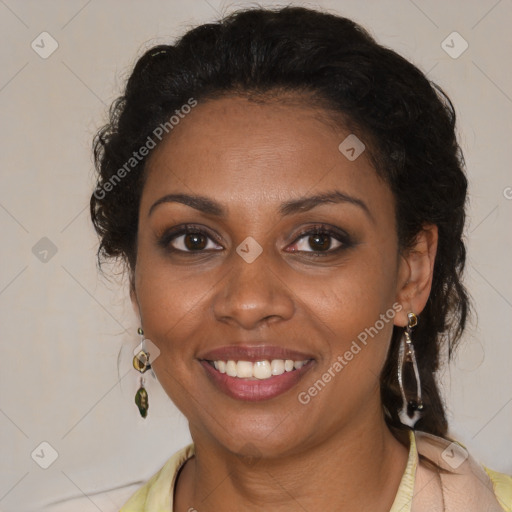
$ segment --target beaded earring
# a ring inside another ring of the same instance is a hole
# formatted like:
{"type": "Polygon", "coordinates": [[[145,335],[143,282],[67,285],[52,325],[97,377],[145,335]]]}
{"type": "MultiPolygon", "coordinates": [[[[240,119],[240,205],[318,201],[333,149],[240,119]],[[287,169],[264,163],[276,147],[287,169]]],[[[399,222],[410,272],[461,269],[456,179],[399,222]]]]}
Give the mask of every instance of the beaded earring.
{"type": "Polygon", "coordinates": [[[150,355],[147,351],[145,345],[145,341],[143,329],[140,326],[137,331],[141,338],[140,343],[140,349],[133,359],[133,365],[135,369],[141,373],[140,380],[139,379],[140,386],[135,396],[135,402],[142,417],[146,418],[149,408],[148,393],[144,387],[145,381],[144,377],[141,375],[151,368],[150,359],[150,355]]]}

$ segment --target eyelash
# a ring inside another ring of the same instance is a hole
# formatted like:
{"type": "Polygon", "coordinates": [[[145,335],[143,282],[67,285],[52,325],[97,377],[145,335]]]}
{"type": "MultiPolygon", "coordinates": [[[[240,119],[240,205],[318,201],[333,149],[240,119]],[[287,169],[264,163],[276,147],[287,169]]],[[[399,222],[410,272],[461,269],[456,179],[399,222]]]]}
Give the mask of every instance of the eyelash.
{"type": "Polygon", "coordinates": [[[296,252],[309,254],[316,257],[327,256],[336,254],[353,246],[354,244],[351,238],[345,231],[328,226],[324,224],[320,224],[301,231],[295,239],[292,244],[293,245],[303,238],[315,235],[326,235],[342,244],[334,249],[329,249],[325,251],[292,251],[296,252]]]}
{"type": "MultiPolygon", "coordinates": [[[[309,254],[316,257],[327,256],[336,254],[353,246],[354,244],[350,237],[345,231],[328,226],[324,224],[320,224],[308,228],[300,232],[291,244],[294,245],[303,238],[307,236],[322,235],[326,235],[338,241],[341,245],[334,249],[329,249],[325,251],[303,251],[299,250],[290,252],[296,253],[309,254]]],[[[185,251],[175,248],[170,245],[172,241],[181,236],[189,234],[200,234],[215,242],[216,244],[221,245],[218,240],[202,227],[194,225],[186,225],[177,227],[166,232],[159,238],[158,243],[164,249],[172,253],[191,254],[199,254],[206,251],[203,249],[195,251],[185,251]]]]}

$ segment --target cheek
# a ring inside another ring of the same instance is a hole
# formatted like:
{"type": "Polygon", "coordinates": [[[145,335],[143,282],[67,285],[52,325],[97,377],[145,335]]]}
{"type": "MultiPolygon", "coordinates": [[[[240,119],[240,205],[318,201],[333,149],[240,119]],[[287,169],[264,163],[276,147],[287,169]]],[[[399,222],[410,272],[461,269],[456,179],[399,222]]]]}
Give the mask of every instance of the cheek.
{"type": "MultiPolygon", "coordinates": [[[[396,311],[393,307],[394,301],[393,279],[389,277],[388,265],[378,265],[375,258],[368,258],[363,265],[362,257],[356,266],[341,270],[334,276],[321,282],[315,281],[316,299],[309,302],[311,308],[305,325],[312,321],[324,327],[322,332],[325,356],[314,375],[307,379],[300,391],[302,392],[301,399],[311,400],[310,414],[324,414],[327,410],[331,411],[325,428],[334,427],[341,418],[350,417],[360,413],[362,405],[375,404],[380,396],[380,375],[386,359],[393,330],[393,321],[396,311]],[[332,404],[336,404],[337,412],[332,412],[332,404]],[[327,383],[325,387],[320,381],[327,383]]],[[[304,292],[312,296],[312,284],[309,288],[304,284],[304,292]]]]}
{"type": "Polygon", "coordinates": [[[393,306],[396,295],[396,261],[391,257],[386,257],[384,252],[368,250],[361,250],[343,266],[321,278],[298,280],[294,291],[298,297],[309,297],[309,305],[317,316],[337,333],[342,334],[344,339],[351,337],[355,337],[366,328],[374,325],[381,315],[393,306]]]}
{"type": "Polygon", "coordinates": [[[204,306],[202,299],[206,290],[204,281],[192,278],[186,280],[178,279],[170,273],[166,274],[165,269],[160,270],[154,266],[151,270],[141,271],[137,293],[141,309],[142,322],[155,338],[155,342],[171,338],[180,339],[180,337],[173,335],[190,328],[192,320],[202,313],[204,306]]]}
{"type": "Polygon", "coordinates": [[[194,340],[198,340],[204,333],[205,322],[210,314],[208,303],[211,294],[222,285],[222,275],[220,270],[209,272],[199,272],[180,266],[173,266],[162,253],[150,247],[146,240],[141,240],[139,250],[135,275],[135,286],[145,332],[158,347],[164,357],[154,365],[156,370],[165,363],[166,367],[170,365],[174,367],[181,366],[193,357],[193,350],[198,347],[194,340]]]}
{"type": "Polygon", "coordinates": [[[194,377],[191,365],[196,347],[194,342],[201,334],[198,330],[198,318],[205,318],[204,304],[201,299],[205,292],[205,280],[192,276],[185,279],[171,269],[170,265],[163,264],[159,258],[153,258],[141,250],[141,257],[137,261],[137,267],[135,276],[137,295],[145,334],[160,350],[160,356],[151,363],[160,383],[170,398],[187,417],[193,417],[198,414],[193,405],[197,399],[197,393],[194,389],[194,377]]]}
{"type": "Polygon", "coordinates": [[[324,279],[302,284],[302,288],[295,289],[298,296],[309,296],[310,316],[320,325],[326,326],[323,331],[327,352],[322,371],[329,370],[339,376],[333,388],[346,395],[354,395],[368,393],[378,384],[378,379],[386,358],[393,330],[394,318],[401,305],[395,304],[396,288],[396,261],[393,255],[393,246],[388,250],[375,251],[369,247],[361,251],[343,267],[324,279]]]}

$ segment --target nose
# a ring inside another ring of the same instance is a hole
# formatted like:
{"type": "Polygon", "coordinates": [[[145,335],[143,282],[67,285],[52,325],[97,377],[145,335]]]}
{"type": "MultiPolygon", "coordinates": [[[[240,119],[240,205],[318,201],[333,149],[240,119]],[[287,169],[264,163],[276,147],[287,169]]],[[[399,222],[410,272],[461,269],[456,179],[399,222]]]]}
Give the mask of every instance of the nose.
{"type": "Polygon", "coordinates": [[[224,283],[213,299],[213,312],[218,321],[232,324],[247,330],[253,330],[264,324],[288,320],[293,316],[295,308],[292,293],[284,281],[283,277],[278,275],[278,270],[272,267],[270,259],[266,256],[265,251],[252,263],[245,262],[237,253],[233,254],[229,272],[224,283]]]}

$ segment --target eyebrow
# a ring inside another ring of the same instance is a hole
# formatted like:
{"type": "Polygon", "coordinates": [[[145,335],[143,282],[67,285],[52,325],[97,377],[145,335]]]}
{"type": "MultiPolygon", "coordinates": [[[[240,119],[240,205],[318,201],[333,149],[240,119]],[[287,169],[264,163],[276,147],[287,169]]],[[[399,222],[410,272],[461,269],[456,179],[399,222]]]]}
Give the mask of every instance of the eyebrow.
{"type": "Polygon", "coordinates": [[[156,207],[162,204],[175,202],[183,204],[193,208],[204,213],[220,217],[226,217],[226,210],[218,203],[206,197],[202,196],[183,194],[168,194],[156,201],[151,207],[149,211],[148,216],[152,214],[156,207]]]}
{"type": "MultiPolygon", "coordinates": [[[[339,191],[333,191],[288,201],[281,204],[279,208],[279,212],[282,217],[297,213],[305,212],[322,205],[327,204],[335,204],[346,203],[354,205],[362,209],[372,222],[376,222],[374,218],[365,202],[360,199],[339,191]]],[[[149,217],[160,204],[177,202],[183,204],[209,215],[220,217],[227,217],[226,209],[219,203],[209,198],[203,196],[184,194],[168,194],[157,200],[151,207],[148,214],[149,217]]]]}

